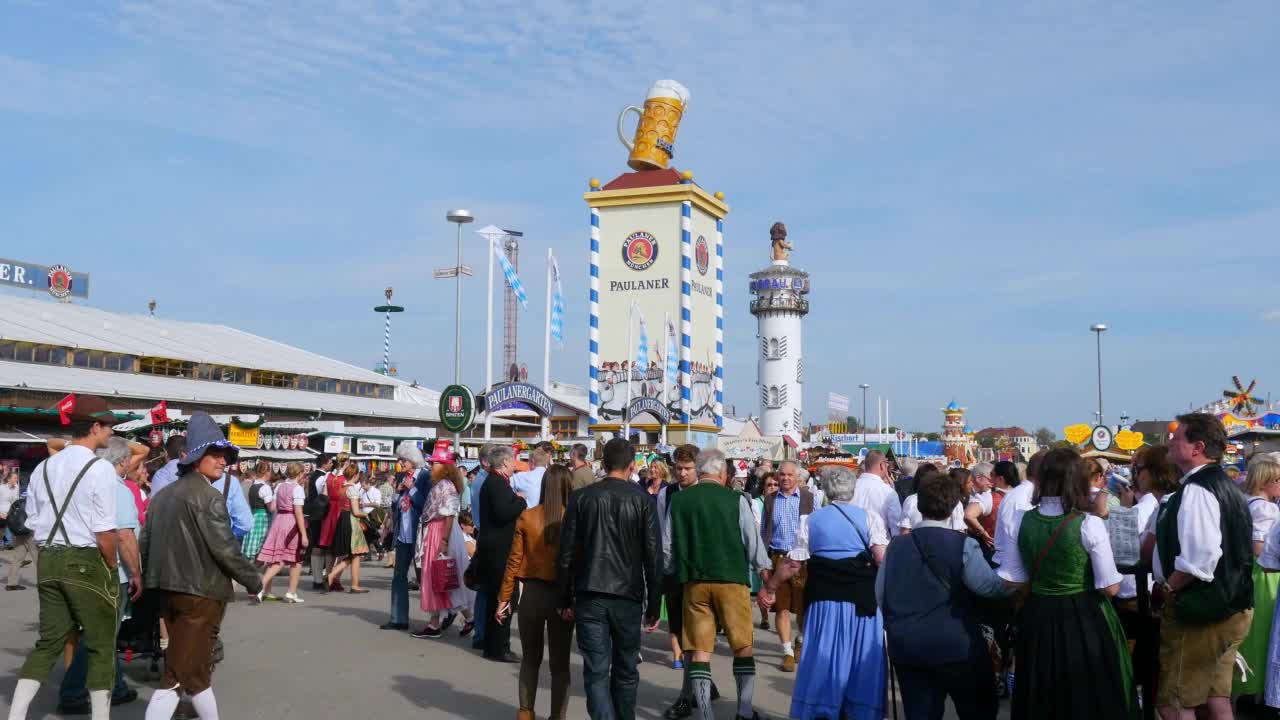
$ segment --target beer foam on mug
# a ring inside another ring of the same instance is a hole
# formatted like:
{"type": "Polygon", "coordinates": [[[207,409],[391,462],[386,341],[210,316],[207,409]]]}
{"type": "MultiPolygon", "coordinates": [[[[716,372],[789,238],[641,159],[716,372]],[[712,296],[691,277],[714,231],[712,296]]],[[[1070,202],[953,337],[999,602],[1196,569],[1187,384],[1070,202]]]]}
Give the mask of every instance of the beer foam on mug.
{"type": "Polygon", "coordinates": [[[681,84],[675,80],[667,79],[663,79],[655,82],[649,91],[645,100],[659,98],[669,98],[678,100],[683,105],[687,105],[690,97],[690,92],[681,84]]]}

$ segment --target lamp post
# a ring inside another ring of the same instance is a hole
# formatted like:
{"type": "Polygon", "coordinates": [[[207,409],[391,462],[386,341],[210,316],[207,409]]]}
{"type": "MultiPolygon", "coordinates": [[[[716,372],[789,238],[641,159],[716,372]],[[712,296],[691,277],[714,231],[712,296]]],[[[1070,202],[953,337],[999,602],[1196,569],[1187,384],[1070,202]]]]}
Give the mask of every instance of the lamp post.
{"type": "Polygon", "coordinates": [[[1107,330],[1107,325],[1098,322],[1090,327],[1091,332],[1095,333],[1096,337],[1097,377],[1098,401],[1098,408],[1097,412],[1098,420],[1098,425],[1104,425],[1103,406],[1102,379],[1101,350],[1101,334],[1107,330]]]}
{"type": "Polygon", "coordinates": [[[462,237],[462,225],[473,222],[474,218],[470,211],[465,209],[455,209],[447,211],[447,220],[457,226],[455,277],[455,365],[454,384],[460,384],[460,317],[462,264],[461,259],[462,237]]]}
{"type": "Polygon", "coordinates": [[[862,415],[861,424],[863,432],[863,444],[865,445],[867,441],[866,434],[866,416],[867,412],[866,408],[867,398],[867,392],[871,385],[864,383],[858,385],[862,391],[862,415]]]}
{"type": "Polygon", "coordinates": [[[391,313],[404,312],[404,307],[391,304],[393,289],[389,286],[384,289],[384,295],[386,299],[386,304],[374,307],[375,312],[385,313],[384,345],[383,368],[384,375],[391,376],[389,360],[391,313]]]}

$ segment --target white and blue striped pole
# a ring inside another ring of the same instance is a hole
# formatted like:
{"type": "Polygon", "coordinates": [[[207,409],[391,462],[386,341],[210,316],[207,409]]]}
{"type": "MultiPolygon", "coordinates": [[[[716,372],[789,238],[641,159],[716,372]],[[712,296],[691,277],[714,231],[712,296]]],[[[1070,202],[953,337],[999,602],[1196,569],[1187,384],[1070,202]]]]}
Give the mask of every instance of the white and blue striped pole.
{"type": "Polygon", "coordinates": [[[384,340],[383,375],[391,376],[390,367],[390,343],[391,313],[404,312],[404,307],[391,304],[393,290],[390,286],[384,289],[384,295],[388,304],[378,306],[374,308],[375,312],[380,312],[385,313],[384,340]]]}
{"type": "MultiPolygon", "coordinates": [[[[600,214],[597,207],[591,206],[590,211],[590,265],[589,290],[589,424],[593,425],[599,422],[599,379],[598,375],[599,361],[599,266],[600,214]]],[[[592,179],[591,184],[592,191],[599,191],[599,181],[592,179]]]]}
{"type": "Polygon", "coordinates": [[[716,223],[715,250],[715,286],[714,290],[716,302],[715,311],[715,350],[714,387],[715,395],[714,414],[716,427],[723,428],[723,330],[724,324],[723,301],[723,219],[717,218],[716,223]]]}
{"type": "Polygon", "coordinates": [[[691,390],[692,373],[691,368],[691,269],[692,253],[691,230],[691,201],[686,200],[681,203],[681,329],[680,347],[681,422],[687,426],[690,422],[691,390]]]}

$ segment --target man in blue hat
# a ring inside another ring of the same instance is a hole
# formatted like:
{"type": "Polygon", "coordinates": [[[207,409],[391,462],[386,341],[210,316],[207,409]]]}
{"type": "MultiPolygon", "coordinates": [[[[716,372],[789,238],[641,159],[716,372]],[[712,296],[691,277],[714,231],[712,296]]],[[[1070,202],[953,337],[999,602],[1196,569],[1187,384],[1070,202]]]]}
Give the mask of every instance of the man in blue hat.
{"type": "Polygon", "coordinates": [[[232,579],[256,595],[263,586],[255,566],[242,555],[240,543],[232,535],[225,495],[230,487],[222,481],[228,464],[235,462],[239,450],[226,440],[216,423],[204,412],[195,412],[188,423],[188,451],[179,467],[180,478],[152,499],[140,542],[146,590],[159,594],[161,613],[168,630],[169,642],[161,688],[153,693],[147,711],[147,718],[171,717],[179,702],[178,688],[190,694],[192,704],[202,720],[218,720],[217,704],[211,685],[212,655],[227,602],[232,596],[232,579]]]}

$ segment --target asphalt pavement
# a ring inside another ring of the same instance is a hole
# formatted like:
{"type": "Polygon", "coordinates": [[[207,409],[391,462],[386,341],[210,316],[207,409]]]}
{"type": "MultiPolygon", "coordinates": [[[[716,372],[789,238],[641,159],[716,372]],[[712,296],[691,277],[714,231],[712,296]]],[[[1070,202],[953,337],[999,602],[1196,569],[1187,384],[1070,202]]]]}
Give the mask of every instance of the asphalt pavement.
{"type": "MultiPolygon", "coordinates": [[[[515,718],[518,666],[485,661],[459,633],[461,619],[439,640],[418,640],[405,633],[377,629],[387,618],[391,570],[366,566],[363,584],[373,592],[364,595],[311,593],[305,576],[302,595],[306,602],[295,606],[273,601],[254,607],[242,595],[229,608],[222,629],[226,658],[215,670],[214,685],[223,718],[301,719],[382,717],[479,718],[515,718]]],[[[33,566],[22,572],[28,591],[0,593],[0,710],[6,713],[18,670],[36,638],[38,613],[33,566]]],[[[643,636],[637,718],[657,720],[679,691],[680,671],[672,669],[668,635],[663,630],[643,636]]],[[[786,718],[795,675],[780,672],[781,651],[775,634],[756,630],[757,672],[755,707],[766,718],[786,718]]],[[[724,697],[716,703],[716,720],[730,720],[736,716],[730,652],[721,640],[711,668],[724,697]]],[[[115,708],[111,717],[140,720],[157,678],[148,678],[147,661],[137,658],[125,668],[131,685],[140,692],[137,702],[115,708]]],[[[587,718],[582,686],[582,662],[574,645],[569,718],[587,718]]],[[[56,717],[58,667],[32,705],[31,718],[56,717]]],[[[538,718],[546,717],[550,702],[549,675],[544,662],[536,709],[538,718]]],[[[416,597],[411,597],[413,629],[423,624],[416,597]]],[[[0,553],[0,572],[7,570],[8,553],[0,553]]],[[[512,631],[513,649],[521,654],[517,631],[512,631]]],[[[278,578],[273,589],[282,596],[286,587],[278,578]]]]}

